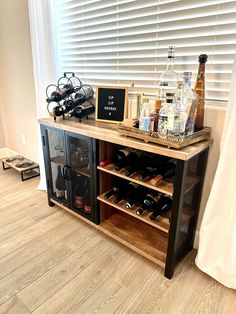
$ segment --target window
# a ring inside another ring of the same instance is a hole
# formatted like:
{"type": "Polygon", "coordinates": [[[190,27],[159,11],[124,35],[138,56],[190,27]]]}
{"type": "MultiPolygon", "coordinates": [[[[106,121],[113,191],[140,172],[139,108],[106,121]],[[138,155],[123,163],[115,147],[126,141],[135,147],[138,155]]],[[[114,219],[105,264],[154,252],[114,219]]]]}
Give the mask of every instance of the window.
{"type": "Polygon", "coordinates": [[[158,87],[160,74],[164,71],[167,57],[168,45],[176,46],[175,71],[179,73],[186,71],[192,71],[195,80],[198,68],[198,57],[201,53],[205,53],[209,56],[206,68],[206,98],[209,104],[225,105],[227,102],[233,61],[236,50],[236,1],[222,0],[102,0],[55,0],[55,14],[59,60],[59,68],[61,72],[72,71],[76,73],[83,82],[93,85],[116,85],[129,86],[134,82],[134,90],[150,93],[156,93],[158,87]]]}

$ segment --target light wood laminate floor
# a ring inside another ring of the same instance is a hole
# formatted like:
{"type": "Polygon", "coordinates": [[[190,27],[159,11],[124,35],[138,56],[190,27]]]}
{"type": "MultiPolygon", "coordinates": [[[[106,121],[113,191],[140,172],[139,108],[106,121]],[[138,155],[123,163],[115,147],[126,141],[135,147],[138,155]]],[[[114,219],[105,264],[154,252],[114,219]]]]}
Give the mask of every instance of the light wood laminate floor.
{"type": "Polygon", "coordinates": [[[46,192],[37,190],[38,177],[21,183],[19,174],[12,169],[4,171],[0,169],[0,313],[33,313],[37,314],[52,313],[109,313],[192,313],[231,314],[236,313],[236,291],[226,288],[197,269],[194,262],[196,251],[191,252],[178,267],[172,280],[166,279],[163,275],[163,270],[154,264],[106,236],[72,215],[55,206],[50,208],[47,204],[46,192]]]}

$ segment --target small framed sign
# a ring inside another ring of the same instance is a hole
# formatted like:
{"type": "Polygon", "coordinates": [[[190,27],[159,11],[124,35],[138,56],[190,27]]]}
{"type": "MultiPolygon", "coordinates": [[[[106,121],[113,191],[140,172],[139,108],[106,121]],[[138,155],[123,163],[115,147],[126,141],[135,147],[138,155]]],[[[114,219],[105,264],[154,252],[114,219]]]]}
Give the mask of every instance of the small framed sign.
{"type": "Polygon", "coordinates": [[[128,87],[116,87],[98,86],[96,89],[96,120],[100,121],[109,122],[122,122],[126,118],[127,112],[128,89],[128,87]]]}

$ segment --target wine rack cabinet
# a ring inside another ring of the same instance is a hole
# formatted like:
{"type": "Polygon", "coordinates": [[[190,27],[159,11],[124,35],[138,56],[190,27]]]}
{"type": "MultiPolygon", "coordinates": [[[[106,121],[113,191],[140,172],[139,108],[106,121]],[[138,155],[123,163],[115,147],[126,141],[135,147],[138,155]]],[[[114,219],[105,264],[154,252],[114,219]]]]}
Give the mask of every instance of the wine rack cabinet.
{"type": "Polygon", "coordinates": [[[46,173],[48,189],[48,201],[51,206],[55,204],[68,211],[97,229],[162,267],[167,278],[171,278],[174,273],[175,266],[188,251],[192,249],[200,204],[209,147],[213,141],[206,140],[178,150],[171,149],[132,138],[126,138],[118,133],[118,126],[90,120],[80,123],[75,119],[71,118],[55,122],[50,119],[40,119],[42,133],[46,173]],[[139,180],[138,175],[134,173],[129,177],[125,176],[124,170],[116,171],[113,163],[103,167],[97,166],[100,161],[114,157],[114,152],[122,147],[130,147],[146,152],[170,157],[175,159],[176,169],[174,178],[160,182],[158,186],[153,186],[149,180],[139,180]],[[147,212],[139,217],[136,213],[137,206],[127,210],[124,200],[115,205],[113,197],[105,200],[104,193],[110,189],[116,179],[134,182],[152,190],[172,196],[173,200],[171,212],[152,221],[147,212]],[[93,208],[92,216],[77,211],[73,206],[73,183],[70,177],[70,166],[77,174],[90,178],[90,202],[93,208]],[[64,165],[65,161],[69,167],[64,174],[67,179],[67,185],[66,202],[56,197],[53,190],[52,163],[64,165]],[[89,148],[89,156],[90,162],[84,167],[84,161],[72,152],[68,145],[68,135],[84,140],[89,148]],[[46,133],[50,128],[60,133],[63,141],[61,152],[63,156],[57,156],[50,154],[52,150],[50,142],[47,138],[46,133]]]}

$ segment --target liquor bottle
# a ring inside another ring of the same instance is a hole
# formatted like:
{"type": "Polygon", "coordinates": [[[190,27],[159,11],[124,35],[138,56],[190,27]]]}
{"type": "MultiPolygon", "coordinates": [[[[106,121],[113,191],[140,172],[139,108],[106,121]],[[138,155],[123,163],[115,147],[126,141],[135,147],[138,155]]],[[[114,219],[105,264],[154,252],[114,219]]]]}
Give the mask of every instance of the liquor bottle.
{"type": "Polygon", "coordinates": [[[112,163],[112,160],[108,159],[102,161],[98,164],[102,167],[106,167],[104,166],[108,165],[112,163]]]}
{"type": "Polygon", "coordinates": [[[155,101],[155,108],[153,112],[152,112],[150,116],[151,120],[152,121],[153,121],[152,127],[152,131],[156,132],[158,131],[158,127],[159,113],[161,105],[161,101],[159,99],[155,101]]]}
{"type": "Polygon", "coordinates": [[[72,84],[65,84],[63,87],[63,88],[53,92],[50,97],[49,97],[46,99],[47,103],[54,102],[58,102],[64,99],[70,95],[75,92],[75,90],[72,84]]]}
{"type": "Polygon", "coordinates": [[[133,153],[133,149],[129,148],[123,148],[125,149],[121,149],[116,152],[114,160],[115,166],[115,170],[117,170],[118,171],[127,166],[127,157],[132,151],[133,153]]]}
{"type": "Polygon", "coordinates": [[[166,69],[162,74],[160,77],[159,96],[159,97],[161,101],[161,107],[159,112],[158,127],[159,136],[162,138],[166,138],[168,129],[168,124],[172,122],[170,121],[169,123],[168,118],[169,108],[170,108],[173,102],[177,87],[178,79],[177,73],[173,70],[174,62],[175,51],[173,46],[169,46],[168,56],[168,60],[166,69]]]}
{"type": "Polygon", "coordinates": [[[66,188],[65,179],[63,177],[62,172],[61,165],[58,165],[57,168],[57,176],[55,182],[55,186],[57,190],[58,197],[64,197],[66,188]]]}
{"type": "Polygon", "coordinates": [[[201,130],[203,128],[204,124],[204,116],[205,96],[205,65],[207,61],[208,56],[205,54],[201,54],[199,57],[199,66],[196,83],[195,86],[195,91],[198,95],[198,101],[196,117],[195,122],[195,131],[201,130]]]}
{"type": "Polygon", "coordinates": [[[158,175],[151,180],[151,184],[156,186],[158,183],[164,179],[169,178],[173,176],[174,176],[175,172],[176,164],[173,162],[170,161],[163,165],[163,166],[159,171],[158,175]]]}
{"type": "Polygon", "coordinates": [[[175,47],[173,46],[169,46],[168,55],[168,59],[166,69],[161,75],[160,77],[159,94],[161,102],[161,106],[162,105],[167,102],[168,98],[170,103],[173,102],[173,98],[176,91],[178,78],[177,73],[173,70],[175,54],[175,47]]]}
{"type": "Polygon", "coordinates": [[[148,102],[144,102],[142,105],[141,111],[139,119],[139,129],[142,130],[148,131],[152,130],[152,127],[150,115],[152,111],[152,108],[150,103],[148,102]]]}
{"type": "Polygon", "coordinates": [[[183,115],[183,121],[180,123],[184,124],[186,120],[185,133],[186,135],[190,135],[193,134],[196,115],[197,106],[198,102],[198,95],[192,90],[191,85],[191,80],[192,72],[184,72],[183,75],[183,86],[181,96],[181,104],[182,108],[181,112],[186,113],[184,114],[183,115]]]}
{"type": "Polygon", "coordinates": [[[173,104],[170,108],[169,116],[172,116],[173,122],[172,127],[168,129],[168,133],[169,135],[173,135],[181,138],[185,136],[185,130],[187,118],[187,110],[183,101],[183,81],[179,81],[178,83],[178,87],[175,95],[173,104]]]}
{"type": "Polygon", "coordinates": [[[166,195],[165,195],[160,198],[158,203],[155,209],[151,215],[150,216],[150,220],[154,220],[159,216],[165,213],[171,209],[172,205],[172,198],[170,196],[166,195]]]}

